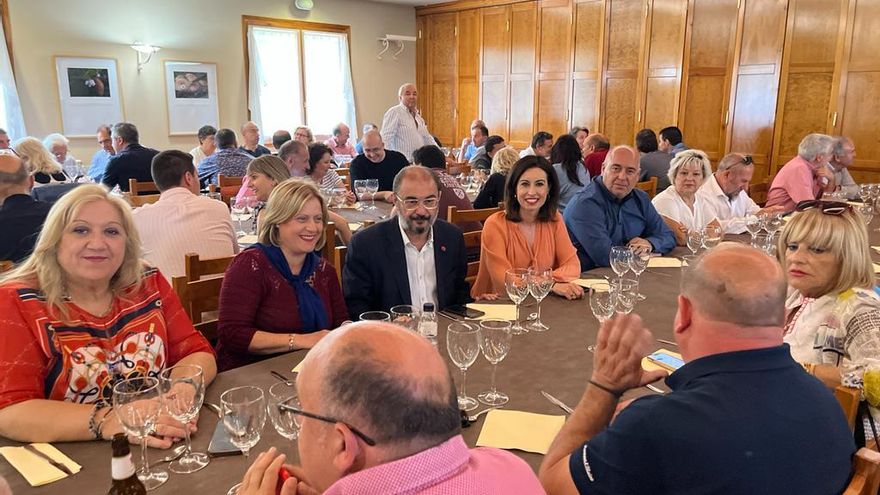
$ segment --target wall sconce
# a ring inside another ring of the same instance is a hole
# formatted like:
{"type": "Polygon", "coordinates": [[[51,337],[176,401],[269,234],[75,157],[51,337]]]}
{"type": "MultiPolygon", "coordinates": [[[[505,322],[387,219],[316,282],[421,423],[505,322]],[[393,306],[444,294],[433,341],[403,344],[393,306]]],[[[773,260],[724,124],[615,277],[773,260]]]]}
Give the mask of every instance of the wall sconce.
{"type": "Polygon", "coordinates": [[[154,46],[137,42],[129,46],[137,52],[137,70],[140,74],[145,64],[149,62],[153,54],[159,51],[162,48],[155,46],[154,46]]]}

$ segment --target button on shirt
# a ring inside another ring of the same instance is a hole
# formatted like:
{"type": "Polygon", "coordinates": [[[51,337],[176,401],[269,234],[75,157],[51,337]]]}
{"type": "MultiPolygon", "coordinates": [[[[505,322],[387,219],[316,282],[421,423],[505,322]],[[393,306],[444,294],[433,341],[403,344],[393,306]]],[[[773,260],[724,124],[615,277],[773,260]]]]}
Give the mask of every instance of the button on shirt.
{"type": "Polygon", "coordinates": [[[409,239],[404,229],[402,215],[399,219],[400,232],[403,240],[411,299],[411,305],[421,311],[425,303],[432,303],[438,308],[436,271],[434,255],[433,236],[433,228],[429,230],[427,243],[419,251],[409,239]]]}
{"type": "Polygon", "coordinates": [[[745,217],[756,213],[761,209],[748,195],[745,191],[740,190],[732,198],[725,194],[713,174],[700,188],[697,192],[697,196],[702,202],[702,206],[705,211],[707,223],[715,219],[719,221],[726,234],[740,234],[746,232],[745,223],[745,217]]]}
{"type": "Polygon", "coordinates": [[[413,114],[402,103],[389,109],[384,115],[380,133],[387,149],[398,151],[411,161],[413,152],[420,147],[428,145],[437,145],[426,126],[424,119],[417,113],[413,114]]]}

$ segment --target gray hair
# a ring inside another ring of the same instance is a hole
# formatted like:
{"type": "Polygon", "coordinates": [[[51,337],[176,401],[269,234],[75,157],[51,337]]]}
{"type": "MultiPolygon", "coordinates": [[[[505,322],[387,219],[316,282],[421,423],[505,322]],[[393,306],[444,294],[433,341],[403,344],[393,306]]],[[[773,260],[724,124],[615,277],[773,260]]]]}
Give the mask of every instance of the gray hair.
{"type": "Polygon", "coordinates": [[[58,144],[66,146],[69,146],[69,141],[66,137],[59,133],[53,133],[46,136],[43,141],[43,145],[50,151],[54,145],[58,144]]]}
{"type": "Polygon", "coordinates": [[[842,155],[844,151],[846,144],[853,144],[852,140],[848,137],[844,136],[836,136],[833,138],[832,153],[833,155],[838,156],[842,155]]]}
{"type": "Polygon", "coordinates": [[[798,155],[803,159],[811,162],[815,160],[818,155],[827,155],[831,153],[834,142],[832,137],[824,134],[812,133],[803,138],[798,147],[798,155]]]}
{"type": "Polygon", "coordinates": [[[136,126],[130,123],[122,122],[114,125],[112,131],[112,136],[121,138],[125,143],[134,144],[139,144],[139,134],[136,126]]]}
{"type": "Polygon", "coordinates": [[[418,165],[411,165],[403,168],[396,174],[393,183],[393,191],[395,196],[399,195],[401,186],[403,181],[412,175],[416,175],[423,179],[431,179],[437,187],[438,195],[442,188],[439,178],[429,168],[418,165]]]}
{"type": "Polygon", "coordinates": [[[342,133],[341,132],[341,127],[344,126],[349,127],[344,123],[341,122],[334,126],[332,130],[332,134],[333,136],[337,136],[342,133]]]}
{"type": "Polygon", "coordinates": [[[704,151],[694,149],[690,149],[678,153],[671,161],[669,170],[667,175],[671,184],[673,183],[680,167],[687,165],[696,164],[700,166],[702,175],[702,179],[701,184],[707,180],[712,173],[710,162],[704,151]]]}
{"type": "Polygon", "coordinates": [[[738,166],[753,166],[753,162],[749,160],[746,160],[746,155],[738,153],[729,153],[722,158],[719,162],[716,171],[721,172],[726,171],[738,166]]]}

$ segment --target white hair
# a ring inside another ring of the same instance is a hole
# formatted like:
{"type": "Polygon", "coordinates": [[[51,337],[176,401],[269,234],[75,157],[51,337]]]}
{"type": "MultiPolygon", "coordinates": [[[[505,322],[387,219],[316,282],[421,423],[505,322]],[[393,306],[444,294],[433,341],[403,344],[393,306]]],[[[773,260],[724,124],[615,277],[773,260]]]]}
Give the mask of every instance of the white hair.
{"type": "Polygon", "coordinates": [[[693,149],[679,152],[671,161],[669,170],[667,175],[671,184],[673,184],[679,169],[685,165],[696,164],[700,166],[702,175],[702,179],[701,184],[707,180],[712,174],[710,162],[704,151],[693,149]]]}
{"type": "Polygon", "coordinates": [[[812,133],[803,138],[798,147],[798,155],[803,159],[811,162],[815,160],[818,155],[830,155],[834,142],[832,137],[824,134],[812,133]]]}
{"type": "Polygon", "coordinates": [[[43,141],[43,145],[50,151],[54,145],[59,144],[66,146],[69,146],[69,141],[66,137],[59,133],[53,133],[46,136],[43,141]]]}

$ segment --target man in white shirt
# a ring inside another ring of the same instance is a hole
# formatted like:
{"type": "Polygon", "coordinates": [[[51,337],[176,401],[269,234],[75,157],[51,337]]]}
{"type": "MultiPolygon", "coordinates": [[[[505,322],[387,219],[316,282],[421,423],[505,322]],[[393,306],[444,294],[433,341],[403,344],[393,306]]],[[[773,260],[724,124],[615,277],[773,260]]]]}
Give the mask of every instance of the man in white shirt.
{"type": "Polygon", "coordinates": [[[527,156],[540,156],[549,160],[553,143],[553,135],[545,131],[539,131],[533,136],[530,147],[529,147],[520,152],[520,158],[523,158],[527,156]]]}
{"type": "Polygon", "coordinates": [[[214,139],[217,129],[210,125],[205,125],[198,129],[197,137],[199,145],[191,150],[190,153],[193,157],[194,166],[198,167],[198,164],[205,158],[213,154],[216,150],[216,145],[214,139]]]}
{"type": "Polygon", "coordinates": [[[751,157],[736,153],[730,153],[721,159],[715,172],[700,188],[697,193],[703,204],[706,212],[706,218],[715,218],[721,223],[725,233],[734,234],[740,234],[745,232],[745,216],[766,213],[780,213],[784,210],[780,207],[770,207],[762,209],[748,196],[747,190],[755,169],[751,157]]]}
{"type": "Polygon", "coordinates": [[[160,198],[156,203],[143,206],[133,211],[134,221],[140,235],[145,259],[160,270],[167,279],[185,274],[184,255],[188,253],[196,253],[202,258],[208,259],[232,256],[240,251],[233,228],[228,209],[224,203],[199,195],[199,180],[190,155],[181,151],[170,150],[159,153],[152,161],[151,171],[153,179],[161,193],[160,198]]]}
{"type": "Polygon", "coordinates": [[[850,138],[843,136],[836,136],[834,140],[832,151],[832,157],[829,162],[828,167],[834,175],[838,191],[845,193],[848,199],[856,199],[859,195],[859,186],[848,171],[848,167],[852,164],[856,156],[856,152],[854,144],[850,138]]]}
{"type": "Polygon", "coordinates": [[[436,145],[434,138],[428,130],[424,120],[420,115],[417,107],[418,101],[418,95],[415,85],[408,83],[401,86],[398,93],[400,103],[386,111],[381,126],[381,136],[386,148],[402,153],[411,162],[413,151],[425,145],[436,145]]]}

